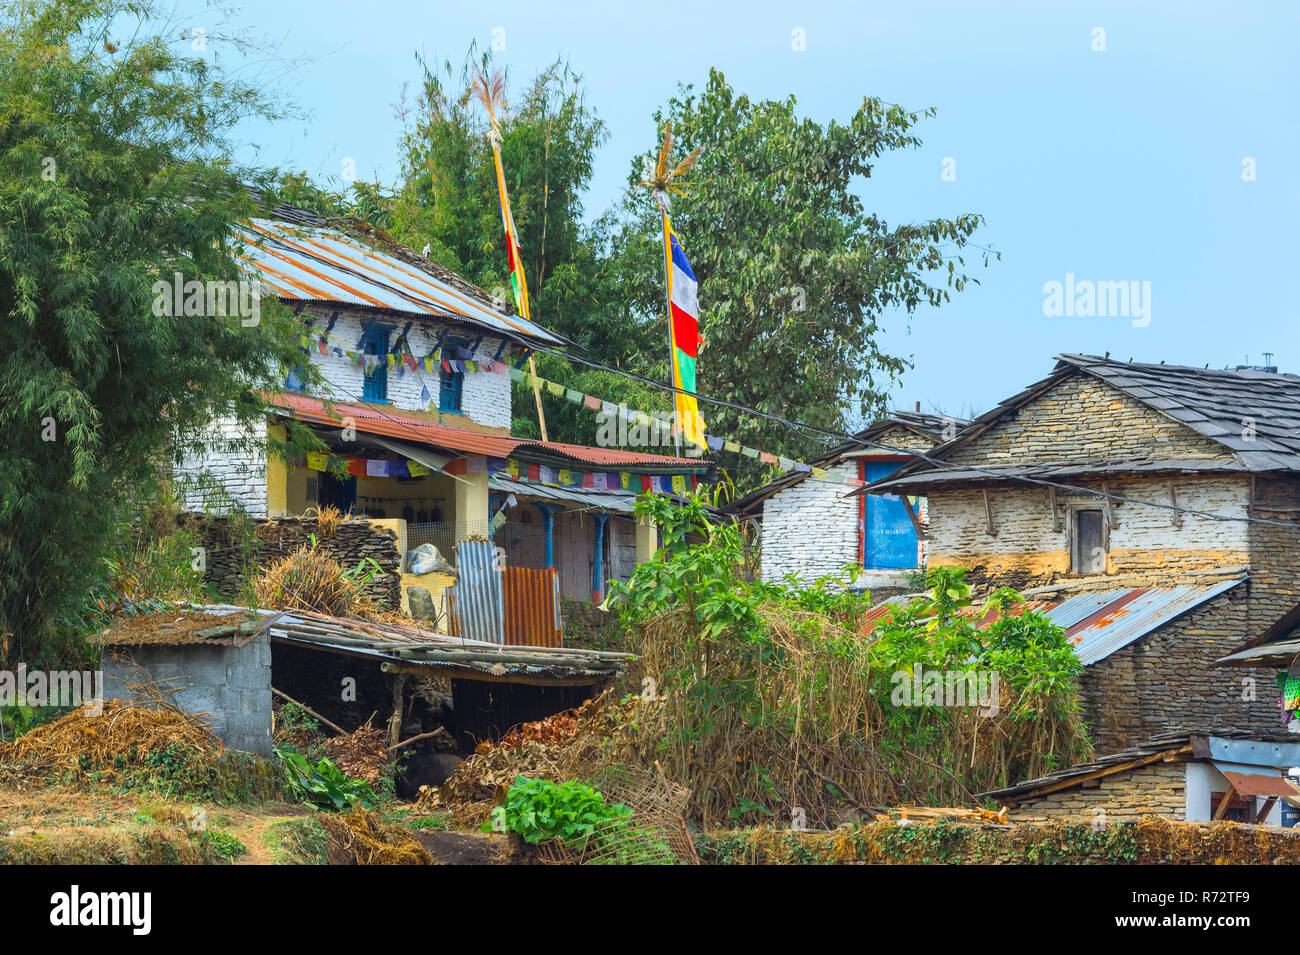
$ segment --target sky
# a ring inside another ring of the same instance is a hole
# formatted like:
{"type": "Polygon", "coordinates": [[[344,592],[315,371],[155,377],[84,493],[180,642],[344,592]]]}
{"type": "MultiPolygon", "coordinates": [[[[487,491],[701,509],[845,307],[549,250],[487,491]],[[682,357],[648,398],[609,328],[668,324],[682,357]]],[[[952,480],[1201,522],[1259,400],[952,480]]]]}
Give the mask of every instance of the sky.
{"type": "MultiPolygon", "coordinates": [[[[234,21],[275,39],[285,57],[307,59],[287,79],[288,90],[310,118],[246,132],[257,148],[240,158],[306,171],[318,180],[337,179],[350,158],[360,179],[396,182],[401,122],[394,111],[405,84],[414,93],[421,73],[414,54],[459,64],[471,42],[496,47],[517,88],[560,55],[585,77],[590,102],[609,126],[585,203],[590,217],[603,211],[624,187],[631,157],[657,145],[652,113],[683,83],[703,84],[712,66],[751,98],[796,97],[801,114],[819,122],[849,118],[866,95],[938,114],[915,128],[924,147],[886,156],[857,188],[867,207],[893,224],[976,212],[987,220],[972,240],[1002,253],[985,268],[978,252],[968,258],[975,284],[941,307],[883,316],[883,348],[915,363],[891,395],[893,406],[959,414],[983,411],[1051,371],[1054,355],[1068,351],[1214,368],[1263,363],[1267,351],[1282,371],[1300,373],[1300,308],[1288,284],[1300,250],[1300,105],[1300,4],[1285,2],[962,3],[684,2],[416,3],[280,2],[245,8],[234,21]],[[1120,314],[1087,314],[1090,283],[1122,283],[1131,294],[1125,310],[1114,285],[1099,298],[1120,314]]],[[[701,357],[700,391],[708,393],[707,354],[727,344],[714,339],[701,357]]]]}

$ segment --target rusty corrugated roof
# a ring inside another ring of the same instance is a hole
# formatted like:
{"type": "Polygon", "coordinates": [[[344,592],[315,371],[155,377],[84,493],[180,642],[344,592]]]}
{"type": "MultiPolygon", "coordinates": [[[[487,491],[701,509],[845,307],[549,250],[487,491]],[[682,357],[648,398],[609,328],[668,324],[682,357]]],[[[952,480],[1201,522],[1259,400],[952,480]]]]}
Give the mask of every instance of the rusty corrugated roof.
{"type": "MultiPolygon", "coordinates": [[[[1027,601],[1023,607],[1010,608],[1010,615],[1017,616],[1028,610],[1040,613],[1065,630],[1065,638],[1070,642],[1081,662],[1086,666],[1099,662],[1117,651],[1242,583],[1248,576],[1242,575],[1211,585],[1186,585],[1163,588],[1132,588],[1080,593],[1059,601],[1027,601]]],[[[917,595],[903,595],[891,598],[874,607],[863,616],[863,632],[868,635],[891,609],[902,609],[917,595]]],[[[995,613],[983,613],[975,627],[984,630],[999,618],[995,613]]],[[[975,608],[967,608],[968,616],[981,611],[975,608]]]]}
{"type": "Polygon", "coordinates": [[[392,252],[331,227],[253,218],[247,225],[250,240],[245,246],[241,261],[281,298],[291,301],[326,302],[466,322],[509,338],[555,345],[565,341],[527,318],[500,313],[487,304],[488,295],[449,273],[441,277],[433,263],[421,264],[405,261],[392,252]]]}
{"type": "Polygon", "coordinates": [[[470,454],[479,454],[503,458],[521,452],[533,458],[558,458],[598,467],[677,473],[704,472],[708,467],[707,461],[552,442],[543,442],[491,434],[439,424],[411,412],[391,407],[380,407],[359,403],[334,402],[329,410],[322,399],[293,392],[277,392],[268,397],[271,405],[301,420],[338,427],[348,417],[358,432],[385,436],[470,454]]]}

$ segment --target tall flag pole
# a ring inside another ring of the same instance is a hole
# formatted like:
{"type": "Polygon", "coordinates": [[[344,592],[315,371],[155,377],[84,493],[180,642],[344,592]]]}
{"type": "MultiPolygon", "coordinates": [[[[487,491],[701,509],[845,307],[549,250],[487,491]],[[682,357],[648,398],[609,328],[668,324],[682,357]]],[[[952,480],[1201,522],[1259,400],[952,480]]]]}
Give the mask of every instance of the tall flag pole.
{"type": "MultiPolygon", "coordinates": [[[[503,75],[498,71],[493,74],[491,82],[480,72],[473,77],[473,90],[486,109],[490,122],[489,140],[492,144],[506,245],[509,274],[518,314],[527,319],[531,319],[527,283],[521,256],[517,230],[514,222],[505,181],[501,153],[502,140],[495,106],[504,103],[505,85],[503,75]]],[[[548,441],[546,424],[534,357],[529,354],[529,364],[542,440],[548,441]]]]}
{"type": "Polygon", "coordinates": [[[696,362],[701,341],[698,329],[698,283],[680,242],[670,223],[670,191],[685,196],[687,183],[674,181],[694,166],[702,151],[699,147],[669,172],[668,163],[672,142],[672,131],[669,123],[658,157],[653,178],[640,183],[651,188],[662,217],[665,263],[665,293],[670,345],[670,376],[673,387],[677,425],[675,432],[678,452],[682,436],[702,451],[706,447],[705,424],[697,409],[696,362]]]}

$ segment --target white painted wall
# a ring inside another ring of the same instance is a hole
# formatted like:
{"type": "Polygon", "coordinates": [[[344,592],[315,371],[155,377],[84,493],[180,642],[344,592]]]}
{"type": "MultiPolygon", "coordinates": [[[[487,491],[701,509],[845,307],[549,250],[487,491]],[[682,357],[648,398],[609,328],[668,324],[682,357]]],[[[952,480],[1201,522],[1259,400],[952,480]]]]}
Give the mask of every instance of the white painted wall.
{"type": "MultiPolygon", "coordinates": [[[[509,375],[481,371],[465,373],[462,394],[462,414],[479,424],[495,428],[509,428],[511,423],[511,384],[509,375]]],[[[428,403],[421,400],[422,387],[427,387],[436,411],[439,388],[439,372],[412,371],[401,366],[388,370],[387,401],[396,408],[419,411],[428,410],[428,403]]],[[[345,356],[321,355],[313,348],[309,357],[325,377],[329,396],[341,402],[362,402],[364,375],[362,369],[345,356]]],[[[332,330],[329,345],[357,349],[363,330],[370,321],[370,316],[352,312],[342,312],[332,330]],[[338,340],[351,343],[342,346],[338,340]]],[[[421,359],[435,348],[442,326],[431,322],[415,321],[409,334],[410,349],[417,359],[421,359]]],[[[380,324],[391,326],[390,345],[394,344],[407,321],[398,317],[380,317],[380,324]]],[[[492,358],[496,353],[502,339],[485,337],[478,347],[478,353],[492,358]]],[[[328,326],[329,314],[316,314],[315,324],[308,334],[317,335],[328,326]]],[[[477,337],[464,330],[450,332],[463,339],[477,337]]]]}
{"type": "Polygon", "coordinates": [[[204,447],[203,453],[187,455],[181,464],[174,469],[176,493],[183,509],[227,513],[231,502],[242,507],[250,516],[259,518],[267,516],[267,499],[265,433],[263,429],[249,431],[241,428],[232,417],[218,419],[200,434],[204,447]],[[216,493],[199,482],[219,484],[224,494],[216,493]],[[254,446],[250,451],[246,443],[251,441],[254,446]]]}
{"type": "MultiPolygon", "coordinates": [[[[809,477],[779,491],[763,503],[761,579],[768,582],[778,581],[788,573],[796,573],[807,582],[826,574],[838,574],[845,564],[858,562],[858,499],[846,496],[854,488],[809,477]]],[[[829,469],[834,473],[856,478],[857,462],[850,459],[829,469]]]]}
{"type": "MultiPolygon", "coordinates": [[[[1230,787],[1225,777],[1210,762],[1187,762],[1186,767],[1186,821],[1211,821],[1211,792],[1228,792],[1230,787]]],[[[1277,801],[1261,824],[1281,826],[1281,800],[1277,801]]],[[[1267,799],[1256,797],[1252,802],[1252,815],[1260,810],[1267,799]]],[[[1272,769],[1262,768],[1258,772],[1271,774],[1272,769]]]]}

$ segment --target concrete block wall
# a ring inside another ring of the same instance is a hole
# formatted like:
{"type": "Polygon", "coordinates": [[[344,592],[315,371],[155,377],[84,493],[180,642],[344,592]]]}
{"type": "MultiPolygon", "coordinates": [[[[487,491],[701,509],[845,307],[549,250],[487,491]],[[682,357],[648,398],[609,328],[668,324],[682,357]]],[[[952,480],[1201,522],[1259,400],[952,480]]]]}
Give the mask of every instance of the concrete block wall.
{"type": "MultiPolygon", "coordinates": [[[[858,499],[847,496],[852,487],[809,477],[779,491],[764,502],[762,533],[761,576],[764,581],[779,581],[788,573],[798,574],[806,582],[827,574],[838,574],[845,565],[858,561],[858,499]]],[[[858,471],[856,461],[848,460],[828,469],[835,473],[856,478],[858,471]]]]}
{"type": "Polygon", "coordinates": [[[187,713],[206,714],[215,734],[230,748],[270,756],[272,748],[271,648],[268,635],[262,632],[243,648],[230,645],[204,645],[117,647],[104,648],[103,661],[105,699],[132,698],[128,683],[146,680],[168,681],[168,687],[177,689],[174,702],[187,713]]]}
{"type": "MultiPolygon", "coordinates": [[[[462,416],[471,422],[490,428],[509,429],[511,422],[511,381],[509,375],[480,371],[465,373],[462,394],[462,416]]],[[[427,388],[437,410],[440,377],[438,372],[412,371],[400,365],[388,371],[387,400],[395,408],[414,411],[428,411],[428,402],[421,400],[422,389],[427,388]]],[[[330,397],[339,402],[359,402],[363,400],[364,371],[346,356],[322,355],[314,348],[310,353],[310,361],[322,371],[330,397]]],[[[431,321],[415,320],[408,337],[412,353],[419,360],[436,348],[439,335],[447,326],[431,321]]],[[[350,342],[355,350],[372,315],[343,311],[329,334],[334,338],[350,342]]],[[[407,320],[391,316],[381,316],[378,323],[392,327],[389,338],[390,346],[395,343],[407,320]]],[[[313,327],[306,333],[318,335],[328,326],[331,313],[315,310],[313,327]]],[[[501,343],[501,338],[484,337],[477,352],[493,357],[501,343]]],[[[476,336],[463,329],[449,331],[458,338],[473,340],[476,336]]],[[[452,425],[457,423],[453,416],[447,416],[445,423],[452,425]]]]}

